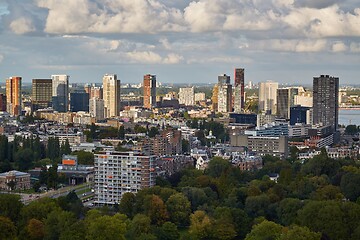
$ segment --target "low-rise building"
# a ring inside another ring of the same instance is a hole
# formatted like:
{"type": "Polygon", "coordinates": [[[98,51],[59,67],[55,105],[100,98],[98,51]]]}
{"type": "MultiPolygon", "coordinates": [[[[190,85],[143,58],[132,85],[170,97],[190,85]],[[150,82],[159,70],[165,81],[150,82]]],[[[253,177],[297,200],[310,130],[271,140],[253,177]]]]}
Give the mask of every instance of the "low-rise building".
{"type": "Polygon", "coordinates": [[[23,190],[30,189],[30,174],[14,170],[8,172],[0,173],[0,190],[4,190],[8,191],[13,190],[23,190]]]}

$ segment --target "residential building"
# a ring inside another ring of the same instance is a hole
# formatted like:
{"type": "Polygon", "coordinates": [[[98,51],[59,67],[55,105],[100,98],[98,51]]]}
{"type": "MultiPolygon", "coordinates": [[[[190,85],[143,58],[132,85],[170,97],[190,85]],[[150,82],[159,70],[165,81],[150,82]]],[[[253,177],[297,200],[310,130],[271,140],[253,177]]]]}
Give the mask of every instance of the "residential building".
{"type": "Polygon", "coordinates": [[[94,189],[95,193],[94,202],[95,205],[110,205],[119,204],[124,193],[129,192],[135,193],[142,189],[151,187],[155,185],[155,176],[156,178],[155,165],[156,157],[152,155],[147,156],[140,153],[130,152],[101,152],[96,154],[95,155],[95,172],[94,189]]]}
{"type": "Polygon", "coordinates": [[[22,98],[21,94],[22,78],[18,76],[14,76],[6,80],[6,94],[7,112],[12,116],[17,116],[21,115],[22,108],[21,107],[21,98],[22,98]]]}
{"type": "Polygon", "coordinates": [[[245,95],[244,88],[245,84],[244,77],[244,68],[237,68],[235,69],[234,78],[234,112],[239,113],[244,109],[245,103],[245,95]]]}
{"type": "Polygon", "coordinates": [[[288,158],[288,136],[268,137],[259,136],[237,135],[231,135],[230,140],[231,146],[244,147],[260,156],[268,155],[275,156],[282,158],[288,158]]]}
{"type": "Polygon", "coordinates": [[[8,172],[0,173],[0,190],[7,190],[5,191],[14,190],[25,190],[30,189],[30,174],[13,170],[8,172]]]}
{"type": "Polygon", "coordinates": [[[206,101],[206,96],[204,92],[198,92],[200,93],[195,93],[195,98],[194,96],[195,100],[195,103],[202,102],[202,101],[206,101]]]}
{"type": "Polygon", "coordinates": [[[195,105],[195,100],[194,87],[190,87],[186,88],[180,88],[179,91],[179,104],[182,104],[187,106],[191,106],[195,105]]]}
{"type": "Polygon", "coordinates": [[[89,100],[89,111],[90,115],[96,119],[96,121],[105,119],[104,118],[104,101],[105,100],[94,97],[89,100]]]}
{"type": "Polygon", "coordinates": [[[278,82],[268,81],[266,82],[261,82],[259,86],[259,111],[265,113],[276,114],[277,98],[277,96],[278,82]]]}
{"type": "Polygon", "coordinates": [[[69,76],[67,75],[53,75],[51,76],[52,80],[52,105],[54,110],[58,112],[67,112],[69,107],[69,99],[68,101],[69,95],[69,76]]]}
{"type": "Polygon", "coordinates": [[[339,78],[327,75],[320,75],[320,77],[314,77],[313,80],[313,123],[323,125],[321,126],[331,125],[333,132],[335,132],[338,128],[338,111],[339,103],[338,105],[339,83],[339,78]]]}
{"type": "Polygon", "coordinates": [[[106,118],[110,118],[119,116],[120,108],[120,80],[117,79],[117,75],[115,74],[105,74],[103,77],[103,88],[104,110],[104,117],[106,118]]]}
{"type": "Polygon", "coordinates": [[[308,92],[299,92],[299,94],[294,97],[294,105],[300,105],[306,107],[313,107],[313,99],[312,92],[306,91],[308,92]]]}
{"type": "Polygon", "coordinates": [[[156,75],[146,74],[148,75],[144,75],[143,84],[143,96],[144,96],[143,100],[143,104],[144,108],[151,109],[156,106],[156,75]]]}
{"type": "Polygon", "coordinates": [[[230,83],[230,76],[228,76],[225,74],[218,76],[218,108],[218,112],[226,113],[228,112],[232,112],[232,86],[230,83]]]}
{"type": "Polygon", "coordinates": [[[213,111],[217,111],[218,109],[218,91],[219,89],[218,84],[215,84],[212,91],[212,99],[211,97],[212,103],[212,109],[213,111]]]}
{"type": "Polygon", "coordinates": [[[71,93],[70,94],[70,110],[71,112],[75,112],[82,111],[89,112],[89,94],[84,91],[76,91],[71,93]]]}
{"type": "Polygon", "coordinates": [[[103,88],[99,86],[97,86],[94,84],[88,85],[90,84],[86,84],[84,87],[85,92],[89,94],[89,99],[96,97],[95,98],[103,99],[103,88]]]}
{"type": "Polygon", "coordinates": [[[41,109],[48,108],[52,106],[52,79],[33,79],[32,82],[32,99],[31,97],[32,103],[32,110],[35,111],[39,109],[41,109]]]}

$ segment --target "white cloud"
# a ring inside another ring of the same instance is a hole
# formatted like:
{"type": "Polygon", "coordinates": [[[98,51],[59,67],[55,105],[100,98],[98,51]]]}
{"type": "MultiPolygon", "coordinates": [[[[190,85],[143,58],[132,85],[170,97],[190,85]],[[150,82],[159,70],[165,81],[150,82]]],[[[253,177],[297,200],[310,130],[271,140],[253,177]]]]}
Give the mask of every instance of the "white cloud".
{"type": "Polygon", "coordinates": [[[342,42],[335,42],[332,46],[332,51],[335,52],[343,52],[347,50],[349,48],[342,42]]]}
{"type": "Polygon", "coordinates": [[[0,63],[4,60],[4,56],[0,54],[0,63]]]}
{"type": "Polygon", "coordinates": [[[271,40],[267,40],[253,41],[249,43],[249,48],[252,50],[266,50],[286,52],[318,52],[323,51],[327,49],[327,41],[322,39],[310,39],[302,40],[304,39],[298,40],[293,40],[273,39],[269,39],[271,40]]]}
{"type": "Polygon", "coordinates": [[[23,18],[19,18],[11,22],[9,26],[12,31],[17,34],[24,34],[35,31],[36,30],[31,20],[31,19],[26,18],[22,17],[23,18]]]}
{"type": "Polygon", "coordinates": [[[168,56],[164,58],[163,63],[168,64],[175,64],[179,63],[184,59],[183,56],[177,54],[171,53],[169,54],[168,55],[168,56]]]}
{"type": "Polygon", "coordinates": [[[162,59],[160,55],[151,51],[144,51],[140,52],[138,51],[134,51],[132,52],[128,52],[127,55],[131,61],[132,60],[133,62],[142,63],[148,63],[152,64],[161,63],[162,61],[162,59]]]}

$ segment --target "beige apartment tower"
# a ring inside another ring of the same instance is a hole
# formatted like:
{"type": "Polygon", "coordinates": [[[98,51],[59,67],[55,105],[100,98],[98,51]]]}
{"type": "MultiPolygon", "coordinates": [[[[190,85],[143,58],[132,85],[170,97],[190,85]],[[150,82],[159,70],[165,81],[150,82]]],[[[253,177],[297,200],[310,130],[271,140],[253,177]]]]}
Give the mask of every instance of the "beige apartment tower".
{"type": "Polygon", "coordinates": [[[51,107],[52,97],[52,79],[33,79],[32,82],[32,110],[35,111],[39,109],[42,109],[46,108],[51,107]]]}
{"type": "Polygon", "coordinates": [[[103,78],[103,88],[104,110],[104,117],[107,118],[115,117],[119,116],[120,108],[120,80],[117,79],[117,75],[115,74],[105,74],[103,78]]]}

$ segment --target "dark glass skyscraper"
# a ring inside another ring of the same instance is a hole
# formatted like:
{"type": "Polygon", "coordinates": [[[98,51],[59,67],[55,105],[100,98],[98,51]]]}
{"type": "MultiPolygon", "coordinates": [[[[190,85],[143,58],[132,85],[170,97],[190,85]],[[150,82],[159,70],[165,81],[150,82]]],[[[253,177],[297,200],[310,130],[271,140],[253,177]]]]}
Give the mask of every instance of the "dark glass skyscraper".
{"type": "Polygon", "coordinates": [[[319,77],[314,77],[313,80],[313,123],[318,124],[324,126],[330,125],[334,133],[338,129],[338,102],[339,82],[339,78],[327,75],[322,75],[319,77]]]}
{"type": "Polygon", "coordinates": [[[88,112],[89,110],[89,94],[84,91],[83,92],[79,91],[71,93],[70,94],[70,111],[73,112],[83,111],[88,112]]]}
{"type": "Polygon", "coordinates": [[[234,78],[234,87],[235,91],[234,95],[234,111],[239,113],[244,107],[245,102],[244,85],[244,68],[237,68],[235,69],[234,78]]]}

